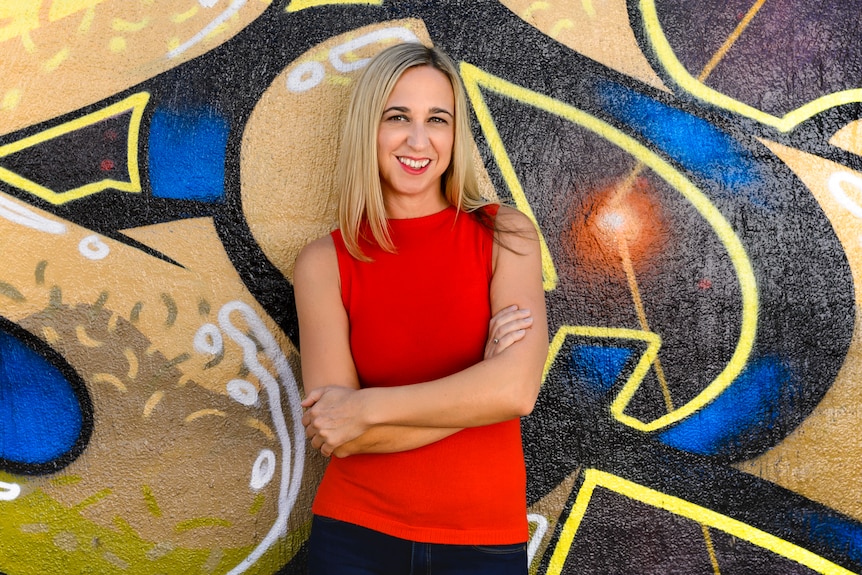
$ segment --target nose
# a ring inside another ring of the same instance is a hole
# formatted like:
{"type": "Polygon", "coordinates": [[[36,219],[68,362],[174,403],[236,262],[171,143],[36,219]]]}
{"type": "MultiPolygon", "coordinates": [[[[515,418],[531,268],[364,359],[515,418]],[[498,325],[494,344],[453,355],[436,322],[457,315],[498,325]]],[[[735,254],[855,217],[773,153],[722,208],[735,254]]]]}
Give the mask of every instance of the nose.
{"type": "Polygon", "coordinates": [[[422,122],[418,122],[411,125],[410,133],[408,135],[408,145],[414,149],[422,149],[427,146],[429,140],[426,126],[422,122]]]}

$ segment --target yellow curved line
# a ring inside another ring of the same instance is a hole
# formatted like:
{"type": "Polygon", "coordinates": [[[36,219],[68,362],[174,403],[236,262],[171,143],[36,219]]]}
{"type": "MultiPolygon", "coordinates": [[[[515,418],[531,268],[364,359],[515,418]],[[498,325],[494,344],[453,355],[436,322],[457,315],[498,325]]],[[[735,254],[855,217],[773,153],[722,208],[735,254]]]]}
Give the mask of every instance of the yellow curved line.
{"type": "Polygon", "coordinates": [[[262,421],[256,418],[250,417],[245,420],[245,425],[252,428],[262,432],[268,439],[273,440],[275,439],[275,435],[268,425],[262,421]]]}
{"type": "Polygon", "coordinates": [[[550,34],[551,37],[556,39],[559,34],[565,29],[569,29],[574,28],[573,22],[569,19],[561,19],[556,22],[551,29],[550,34]]]}
{"type": "Polygon", "coordinates": [[[751,263],[743,246],[730,224],[705,195],[687,178],[659,156],[635,139],[603,121],[577,108],[493,76],[465,62],[461,62],[461,75],[496,160],[500,163],[507,183],[516,185],[512,192],[517,201],[527,202],[504,147],[479,89],[481,87],[553,114],[585,128],[619,147],[640,161],[685,197],[712,228],[728,253],[740,286],[741,300],[740,338],[728,363],[712,382],[688,403],[648,423],[622,413],[641,382],[629,380],[611,405],[611,412],[621,422],[644,432],[653,431],[684,419],[704,407],[728,387],[742,371],[752,350],[756,333],[759,304],[756,281],[751,263]]]}
{"type": "Polygon", "coordinates": [[[136,379],[139,369],[139,361],[135,352],[130,348],[125,348],[123,352],[128,364],[127,378],[131,380],[136,379]]]}
{"type": "Polygon", "coordinates": [[[151,395],[146,402],[143,411],[143,418],[149,418],[152,412],[158,404],[163,398],[166,393],[162,390],[158,390],[151,395]]]}
{"type": "Polygon", "coordinates": [[[674,81],[687,92],[709,103],[775,128],[781,132],[788,132],[802,122],[824,111],[841,105],[862,102],[862,89],[850,89],[822,96],[780,117],[769,114],[706,86],[690,74],[676,57],[659,23],[654,0],[639,0],[646,35],[658,59],[674,81]]]}
{"type": "Polygon", "coordinates": [[[625,339],[643,341],[647,346],[628,381],[637,387],[648,371],[650,366],[658,354],[661,344],[661,338],[657,333],[640,330],[599,326],[578,326],[564,325],[558,329],[550,344],[548,356],[544,369],[543,376],[544,381],[561,350],[566,338],[570,336],[578,336],[620,340],[625,339]]]}
{"type": "Polygon", "coordinates": [[[42,70],[45,72],[52,72],[58,68],[64,61],[68,59],[70,52],[70,48],[64,47],[42,64],[42,70]]]}
{"type": "Polygon", "coordinates": [[[850,571],[806,549],[740,521],[677,497],[666,494],[596,469],[589,469],[584,474],[584,482],[577,495],[571,511],[563,527],[547,570],[547,575],[560,575],[580,524],[587,510],[596,487],[601,487],[633,500],[674,514],[721,531],[796,562],[819,573],[830,575],[854,575],[850,571]]]}
{"type": "Polygon", "coordinates": [[[150,18],[145,18],[139,22],[135,22],[119,18],[115,18],[112,20],[111,27],[113,30],[125,32],[137,32],[143,30],[150,22],[150,18]]]}
{"type": "Polygon", "coordinates": [[[287,12],[297,12],[307,8],[318,6],[329,5],[361,4],[378,5],[382,5],[383,0],[292,0],[285,10],[287,12]]]}
{"type": "Polygon", "coordinates": [[[529,5],[526,10],[522,13],[521,18],[525,20],[529,20],[533,15],[534,12],[539,11],[546,10],[550,8],[550,3],[545,1],[536,1],[529,5]]]}
{"type": "Polygon", "coordinates": [[[209,409],[204,409],[194,412],[186,417],[184,421],[186,422],[190,422],[199,418],[212,415],[213,416],[226,417],[227,415],[224,411],[216,409],[211,408],[209,409]]]}
{"type": "Polygon", "coordinates": [[[108,178],[62,192],[57,192],[21,176],[5,168],[0,168],[0,180],[34,195],[54,205],[61,205],[104,190],[108,188],[131,193],[141,193],[140,173],[138,159],[138,144],[140,127],[146,105],[149,100],[149,93],[141,92],[128,97],[108,107],[0,147],[0,158],[13,154],[19,151],[96,123],[100,121],[127,111],[131,111],[128,130],[126,163],[129,177],[128,182],[108,178]]]}
{"type": "Polygon", "coordinates": [[[467,93],[489,146],[518,209],[530,218],[534,224],[539,235],[543,276],[543,287],[547,292],[555,289],[559,280],[546,240],[506,151],[489,109],[479,89],[480,86],[511,96],[505,89],[516,88],[528,94],[534,94],[490,75],[463,61],[460,69],[467,93]]]}
{"type": "Polygon", "coordinates": [[[75,329],[76,335],[80,343],[86,347],[93,348],[104,346],[104,342],[95,339],[90,337],[87,333],[85,327],[82,325],[77,325],[75,329]]]}
{"type": "Polygon", "coordinates": [[[170,18],[171,22],[176,24],[182,23],[196,15],[199,9],[199,5],[193,5],[192,7],[184,12],[178,13],[173,14],[170,18]]]}
{"type": "Polygon", "coordinates": [[[51,344],[56,344],[62,339],[58,331],[54,328],[50,326],[44,326],[42,329],[42,334],[45,341],[51,344]]]}
{"type": "Polygon", "coordinates": [[[121,392],[125,393],[127,390],[127,388],[118,377],[108,373],[97,373],[92,376],[93,381],[97,383],[109,383],[121,392]]]}
{"type": "Polygon", "coordinates": [[[596,16],[596,12],[592,2],[592,0],[581,0],[582,6],[585,12],[590,18],[594,18],[596,16]]]}

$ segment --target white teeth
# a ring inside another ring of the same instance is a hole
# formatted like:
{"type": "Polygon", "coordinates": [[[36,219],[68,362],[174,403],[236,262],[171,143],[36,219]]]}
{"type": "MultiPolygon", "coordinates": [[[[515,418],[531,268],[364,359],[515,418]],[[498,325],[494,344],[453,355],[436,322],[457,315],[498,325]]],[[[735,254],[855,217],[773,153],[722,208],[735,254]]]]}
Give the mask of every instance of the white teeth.
{"type": "Polygon", "coordinates": [[[407,158],[399,158],[399,161],[409,167],[416,169],[424,168],[426,166],[430,163],[430,159],[418,160],[414,160],[407,158]]]}

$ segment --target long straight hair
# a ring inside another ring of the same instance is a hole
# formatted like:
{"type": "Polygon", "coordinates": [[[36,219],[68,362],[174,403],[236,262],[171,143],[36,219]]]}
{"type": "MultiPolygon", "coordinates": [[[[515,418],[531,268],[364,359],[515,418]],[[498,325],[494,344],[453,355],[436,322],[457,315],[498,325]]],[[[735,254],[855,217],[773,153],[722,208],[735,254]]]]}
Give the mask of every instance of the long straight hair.
{"type": "Polygon", "coordinates": [[[368,228],[375,242],[386,251],[395,253],[396,249],[391,239],[387,222],[378,166],[377,135],[384,107],[395,85],[406,70],[419,66],[429,66],[441,72],[449,79],[454,94],[454,139],[451,160],[442,177],[442,192],[446,200],[459,211],[472,212],[492,202],[482,196],[479,190],[472,152],[472,140],[467,102],[463,86],[455,64],[443,51],[417,43],[403,43],[384,49],[372,59],[359,78],[348,107],[337,165],[336,185],[339,193],[338,222],[346,247],[352,256],[363,261],[371,260],[359,248],[359,239],[363,222],[367,222],[368,228]]]}

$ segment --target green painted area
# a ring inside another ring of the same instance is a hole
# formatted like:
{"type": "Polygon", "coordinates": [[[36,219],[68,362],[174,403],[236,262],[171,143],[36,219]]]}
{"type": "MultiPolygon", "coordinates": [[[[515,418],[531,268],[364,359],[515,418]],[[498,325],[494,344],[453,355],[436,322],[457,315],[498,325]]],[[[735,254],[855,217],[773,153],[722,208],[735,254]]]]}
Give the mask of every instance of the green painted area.
{"type": "MultiPolygon", "coordinates": [[[[70,509],[62,505],[38,489],[11,501],[0,501],[0,572],[9,575],[42,575],[46,573],[98,573],[102,575],[150,575],[160,573],[205,573],[216,575],[227,573],[252,551],[253,547],[189,549],[142,540],[127,521],[119,517],[115,519],[113,529],[96,524],[79,514],[80,505],[70,509]]],[[[283,538],[245,572],[249,575],[272,575],[292,558],[309,535],[310,523],[283,538]]],[[[204,527],[213,524],[207,517],[187,523],[186,528],[204,527]]],[[[27,481],[0,473],[0,481],[16,482],[25,485],[27,481]]]]}

